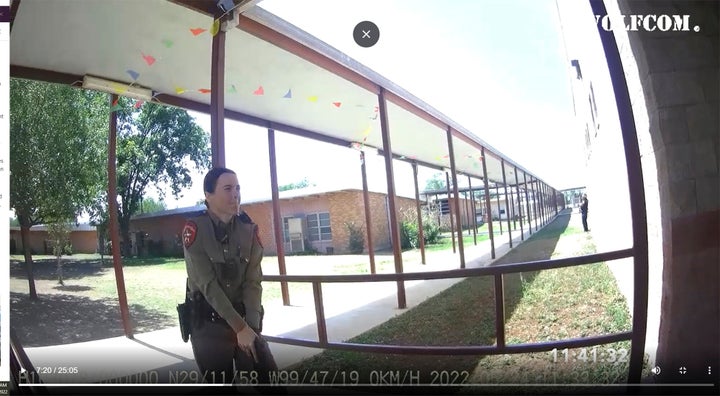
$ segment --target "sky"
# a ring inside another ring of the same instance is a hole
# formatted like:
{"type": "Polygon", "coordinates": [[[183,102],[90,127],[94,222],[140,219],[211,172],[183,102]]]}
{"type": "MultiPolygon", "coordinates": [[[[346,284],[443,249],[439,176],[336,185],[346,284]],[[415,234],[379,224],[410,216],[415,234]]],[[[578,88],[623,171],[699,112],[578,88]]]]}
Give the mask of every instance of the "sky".
{"type": "MultiPolygon", "coordinates": [[[[558,18],[558,11],[555,0],[376,0],[351,1],[323,0],[261,0],[259,6],[301,28],[395,83],[465,127],[493,147],[558,189],[584,185],[583,131],[579,127],[573,111],[570,68],[558,18]],[[353,41],[352,32],[356,24],[365,20],[373,21],[380,29],[380,38],[377,44],[369,48],[360,47],[353,41]]],[[[352,150],[276,132],[279,185],[296,182],[306,177],[312,183],[324,188],[361,186],[358,153],[352,150]]],[[[238,172],[244,201],[270,197],[267,130],[231,121],[226,121],[226,166],[238,172]]],[[[202,175],[198,173],[192,178],[196,181],[178,201],[168,196],[165,201],[168,208],[194,205],[202,196],[202,175]]],[[[370,189],[386,190],[383,157],[370,156],[367,162],[370,189]]],[[[398,194],[413,196],[414,190],[410,165],[395,161],[395,181],[398,194]]],[[[436,171],[421,167],[419,176],[421,189],[436,171]]],[[[190,112],[209,134],[210,123],[207,115],[190,112]]],[[[593,18],[587,7],[575,7],[574,11],[593,18]]],[[[460,186],[467,185],[467,178],[460,178],[460,186]]]]}

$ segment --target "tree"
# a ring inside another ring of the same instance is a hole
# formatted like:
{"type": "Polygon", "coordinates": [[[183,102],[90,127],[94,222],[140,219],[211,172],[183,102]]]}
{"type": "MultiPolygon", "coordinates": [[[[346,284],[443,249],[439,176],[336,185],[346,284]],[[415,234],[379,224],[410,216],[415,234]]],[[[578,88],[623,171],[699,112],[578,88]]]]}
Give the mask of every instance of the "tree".
{"type": "MultiPolygon", "coordinates": [[[[98,243],[97,247],[101,257],[101,262],[104,266],[104,256],[107,252],[107,242],[109,239],[108,228],[109,230],[109,217],[107,192],[101,192],[87,211],[89,214],[90,219],[89,224],[95,226],[96,228],[98,243]]],[[[107,174],[105,172],[104,185],[107,186],[107,174]]]]}
{"type": "Polygon", "coordinates": [[[70,249],[70,236],[72,225],[69,221],[59,221],[48,224],[48,236],[50,240],[53,252],[53,254],[56,258],[58,282],[59,284],[64,286],[61,256],[70,249]]]}
{"type": "Polygon", "coordinates": [[[105,169],[103,160],[106,147],[107,115],[107,103],[102,101],[104,95],[60,85],[17,79],[10,79],[10,179],[10,205],[14,210],[20,225],[31,299],[37,298],[34,281],[29,235],[30,227],[37,224],[74,219],[92,203],[102,189],[102,175],[105,169]]]}
{"type": "Polygon", "coordinates": [[[163,211],[167,209],[164,200],[161,199],[157,201],[151,197],[144,197],[141,202],[139,213],[151,213],[163,211]]]}
{"type": "Polygon", "coordinates": [[[446,190],[446,182],[443,176],[443,173],[436,173],[430,178],[426,182],[425,190],[446,190]]]}
{"type": "Polygon", "coordinates": [[[150,103],[144,104],[140,109],[136,109],[129,98],[119,98],[119,104],[122,110],[118,112],[117,167],[117,190],[120,201],[118,205],[118,219],[123,245],[123,254],[128,255],[131,245],[129,228],[131,216],[140,211],[141,200],[147,187],[153,184],[160,192],[160,200],[164,198],[164,186],[169,185],[174,196],[179,197],[181,190],[189,186],[192,181],[189,166],[192,162],[195,168],[201,171],[208,170],[210,163],[209,137],[185,110],[173,107],[150,103]]]}
{"type": "MultiPolygon", "coordinates": [[[[300,182],[294,183],[285,184],[278,187],[278,191],[285,191],[304,188],[311,186],[310,182],[309,181],[307,177],[304,177],[300,182]]],[[[316,186],[313,182],[312,186],[316,186]]]]}

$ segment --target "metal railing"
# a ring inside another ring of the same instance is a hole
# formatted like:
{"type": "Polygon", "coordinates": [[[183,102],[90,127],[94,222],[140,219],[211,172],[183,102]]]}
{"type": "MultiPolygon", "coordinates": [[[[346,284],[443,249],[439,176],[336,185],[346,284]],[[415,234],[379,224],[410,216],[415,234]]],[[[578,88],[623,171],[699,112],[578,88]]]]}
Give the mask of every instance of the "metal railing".
{"type": "Polygon", "coordinates": [[[307,282],[312,284],[313,290],[318,340],[312,340],[264,335],[268,341],[298,346],[347,350],[362,352],[427,355],[482,355],[549,351],[555,349],[583,347],[632,339],[632,331],[558,341],[507,345],[505,341],[505,319],[503,277],[507,274],[545,270],[596,263],[632,257],[633,249],[624,249],[609,252],[558,259],[526,262],[476,268],[406,273],[343,275],[265,275],[262,281],[279,282],[307,282]],[[362,344],[343,342],[330,342],[328,338],[322,293],[322,283],[392,282],[397,281],[430,280],[477,277],[482,276],[494,276],[495,294],[496,345],[447,346],[362,344]]]}

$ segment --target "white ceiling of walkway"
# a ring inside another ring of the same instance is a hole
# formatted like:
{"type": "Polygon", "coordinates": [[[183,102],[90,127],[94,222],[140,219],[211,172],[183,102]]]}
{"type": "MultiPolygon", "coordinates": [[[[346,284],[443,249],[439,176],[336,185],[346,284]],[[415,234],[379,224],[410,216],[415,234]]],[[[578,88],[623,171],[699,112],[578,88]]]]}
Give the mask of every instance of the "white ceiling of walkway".
{"type": "MultiPolygon", "coordinates": [[[[476,136],[484,131],[471,133],[401,88],[313,37],[256,6],[244,14],[241,26],[226,33],[225,78],[225,109],[231,111],[376,148],[383,148],[376,88],[383,87],[388,93],[388,114],[392,152],[401,158],[450,169],[446,126],[453,128],[453,144],[457,169],[462,174],[481,177],[483,173],[479,146],[485,146],[489,180],[503,183],[500,158],[505,157],[476,136]]],[[[212,17],[175,2],[163,0],[22,0],[13,24],[11,36],[11,72],[14,76],[34,78],[80,85],[83,76],[87,74],[151,88],[165,102],[169,98],[180,98],[208,108],[210,101],[211,65],[212,17]],[[206,29],[196,36],[191,29],[206,29]],[[44,74],[43,70],[61,74],[44,74]]],[[[505,156],[507,182],[515,183],[514,165],[520,169],[518,180],[523,183],[522,167],[505,156]]],[[[204,2],[188,0],[177,0],[191,6],[204,2]]]]}

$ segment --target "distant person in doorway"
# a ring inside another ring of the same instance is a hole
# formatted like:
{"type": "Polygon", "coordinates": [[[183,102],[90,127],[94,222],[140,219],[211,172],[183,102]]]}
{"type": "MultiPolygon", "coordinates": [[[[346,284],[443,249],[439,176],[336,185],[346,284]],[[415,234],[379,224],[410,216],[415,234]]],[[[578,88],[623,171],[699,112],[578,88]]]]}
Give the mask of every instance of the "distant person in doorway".
{"type": "Polygon", "coordinates": [[[580,210],[582,217],[582,222],[585,233],[586,232],[590,231],[589,230],[587,222],[588,208],[588,203],[587,194],[583,194],[581,202],[580,210]]]}

